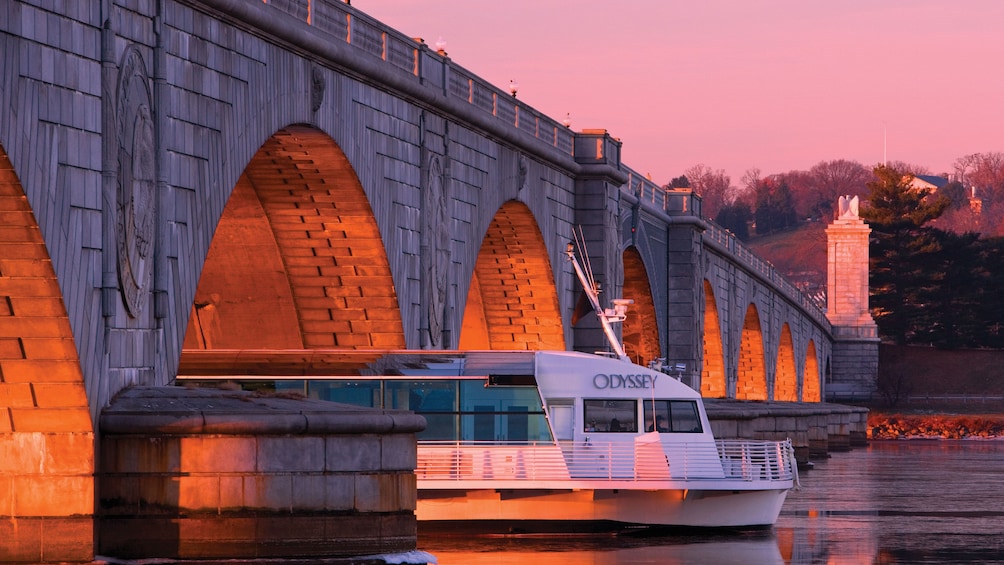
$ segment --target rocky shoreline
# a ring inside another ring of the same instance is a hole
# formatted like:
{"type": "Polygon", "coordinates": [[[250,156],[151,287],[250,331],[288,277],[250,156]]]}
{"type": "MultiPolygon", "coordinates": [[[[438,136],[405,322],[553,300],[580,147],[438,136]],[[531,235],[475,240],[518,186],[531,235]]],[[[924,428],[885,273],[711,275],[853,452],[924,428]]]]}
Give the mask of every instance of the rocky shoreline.
{"type": "Polygon", "coordinates": [[[992,439],[1004,437],[1004,414],[978,415],[955,415],[945,414],[929,415],[887,414],[871,412],[868,417],[867,426],[867,438],[877,440],[912,439],[992,439]]]}

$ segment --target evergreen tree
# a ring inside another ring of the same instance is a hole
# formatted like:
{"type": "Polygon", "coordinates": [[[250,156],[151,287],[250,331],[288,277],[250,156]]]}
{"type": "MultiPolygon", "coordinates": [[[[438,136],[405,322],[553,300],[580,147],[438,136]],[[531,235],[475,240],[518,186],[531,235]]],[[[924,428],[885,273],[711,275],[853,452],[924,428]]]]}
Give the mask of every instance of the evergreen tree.
{"type": "Polygon", "coordinates": [[[756,187],[754,196],[755,202],[754,218],[756,223],[756,233],[763,235],[773,233],[795,226],[797,221],[793,195],[789,186],[784,180],[776,177],[770,177],[760,181],[756,187]]]}
{"type": "Polygon", "coordinates": [[[980,276],[963,282],[953,291],[974,295],[973,301],[976,305],[976,316],[981,329],[973,346],[977,347],[1004,348],[1004,238],[996,237],[977,241],[977,251],[974,263],[980,266],[980,276]]]}
{"type": "Polygon", "coordinates": [[[679,177],[673,178],[669,184],[669,188],[691,188],[689,180],[686,175],[682,175],[679,177]]]}
{"type": "Polygon", "coordinates": [[[916,307],[910,341],[919,344],[927,344],[944,349],[954,349],[975,345],[981,341],[985,326],[980,317],[982,290],[986,288],[988,272],[980,265],[976,248],[978,233],[957,234],[940,230],[926,230],[919,238],[927,243],[921,247],[915,259],[922,273],[927,275],[917,290],[912,306],[916,307]]]}
{"type": "Polygon", "coordinates": [[[933,287],[937,284],[930,267],[940,249],[940,237],[937,231],[924,225],[940,216],[951,203],[947,198],[932,196],[929,190],[911,187],[912,176],[889,167],[880,166],[875,169],[875,180],[868,183],[870,204],[861,211],[861,215],[869,224],[872,230],[870,277],[871,301],[874,316],[882,334],[892,339],[898,344],[906,344],[924,322],[925,299],[930,301],[933,287]]]}
{"type": "Polygon", "coordinates": [[[715,222],[724,228],[730,230],[741,241],[747,241],[749,238],[748,224],[752,218],[752,213],[747,205],[741,202],[734,202],[723,206],[715,218],[715,222]]]}

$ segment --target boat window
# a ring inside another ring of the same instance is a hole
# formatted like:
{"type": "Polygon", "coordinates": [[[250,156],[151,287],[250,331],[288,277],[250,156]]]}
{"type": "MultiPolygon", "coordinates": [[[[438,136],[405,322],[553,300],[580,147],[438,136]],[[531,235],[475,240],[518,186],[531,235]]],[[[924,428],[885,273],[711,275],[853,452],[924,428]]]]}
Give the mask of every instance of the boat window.
{"type": "Polygon", "coordinates": [[[493,375],[489,374],[488,379],[487,386],[528,386],[535,387],[537,383],[534,375],[493,375]]]}
{"type": "Polygon", "coordinates": [[[517,376],[488,387],[486,378],[384,378],[281,380],[241,383],[246,387],[269,392],[306,394],[308,397],[366,407],[412,411],[426,418],[426,429],[417,434],[418,440],[452,441],[552,442],[552,437],[537,387],[517,384],[527,379],[517,376]]]}
{"type": "MultiPolygon", "coordinates": [[[[525,442],[552,441],[551,431],[547,423],[539,394],[536,387],[511,385],[505,386],[484,386],[484,380],[460,380],[459,401],[460,432],[459,437],[451,439],[482,441],[525,442]]],[[[432,439],[421,436],[420,439],[432,439]]]]}
{"type": "Polygon", "coordinates": [[[352,381],[310,380],[306,381],[308,397],[356,405],[364,407],[376,408],[381,406],[380,389],[380,381],[352,381]]]}
{"type": "Polygon", "coordinates": [[[427,423],[426,429],[417,434],[418,439],[431,440],[455,440],[458,434],[458,381],[454,379],[444,379],[440,380],[384,380],[384,408],[410,410],[425,417],[427,423]]]}
{"type": "Polygon", "coordinates": [[[652,431],[682,433],[702,433],[702,427],[696,401],[684,400],[645,400],[644,405],[645,431],[652,431]]]}
{"type": "Polygon", "coordinates": [[[583,399],[584,419],[584,432],[637,432],[637,400],[615,400],[583,399]]]}

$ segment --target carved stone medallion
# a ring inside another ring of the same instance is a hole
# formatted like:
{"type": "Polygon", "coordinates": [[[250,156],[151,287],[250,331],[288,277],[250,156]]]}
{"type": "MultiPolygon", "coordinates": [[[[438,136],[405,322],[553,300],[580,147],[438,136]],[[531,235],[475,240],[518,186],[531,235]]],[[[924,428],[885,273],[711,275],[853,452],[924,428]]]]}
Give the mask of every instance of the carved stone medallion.
{"type": "Polygon", "coordinates": [[[518,191],[522,191],[526,188],[527,184],[529,165],[525,155],[520,154],[518,160],[518,191]]]}
{"type": "Polygon", "coordinates": [[[131,316],[136,317],[142,313],[151,286],[156,226],[156,182],[155,131],[152,110],[152,99],[148,76],[142,56],[137,49],[130,47],[125,52],[120,66],[116,110],[118,151],[118,178],[116,224],[119,280],[126,307],[131,316]]]}
{"type": "Polygon", "coordinates": [[[320,67],[314,66],[311,70],[311,108],[313,112],[317,112],[320,108],[323,102],[326,88],[326,83],[322,69],[320,67]]]}
{"type": "Polygon", "coordinates": [[[423,205],[426,224],[423,228],[426,232],[429,243],[429,256],[427,260],[427,296],[430,345],[434,348],[443,348],[443,326],[448,284],[448,271],[450,260],[447,196],[443,181],[443,169],[438,157],[433,157],[429,165],[427,187],[423,205]]]}

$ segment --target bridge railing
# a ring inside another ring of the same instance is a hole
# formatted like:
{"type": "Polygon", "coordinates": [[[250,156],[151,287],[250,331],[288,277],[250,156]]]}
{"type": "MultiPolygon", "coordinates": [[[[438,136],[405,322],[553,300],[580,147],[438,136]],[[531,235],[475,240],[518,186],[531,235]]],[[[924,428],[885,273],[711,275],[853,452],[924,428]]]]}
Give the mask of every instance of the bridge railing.
{"type": "Polygon", "coordinates": [[[412,75],[419,84],[441,91],[448,98],[468,104],[477,111],[505,125],[554,147],[560,152],[570,156],[574,155],[574,134],[570,128],[518,101],[514,95],[488,83],[473,73],[454,63],[444,51],[435,51],[419,38],[411,38],[348,5],[342,0],[244,0],[253,3],[262,3],[304,22],[330,37],[332,41],[342,42],[354,49],[381,60],[398,71],[412,75]]]}
{"type": "Polygon", "coordinates": [[[660,186],[647,177],[622,164],[621,169],[627,173],[628,180],[621,189],[632,194],[638,199],[671,215],[689,215],[701,217],[701,197],[689,189],[667,189],[660,186]]]}

